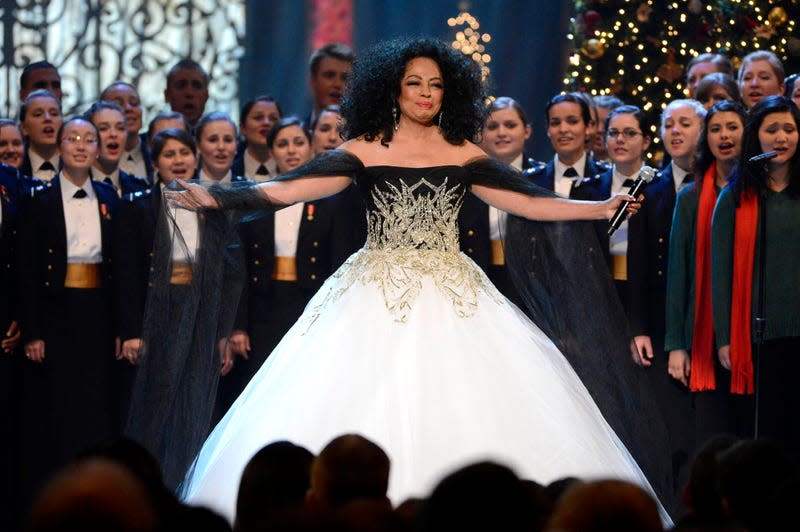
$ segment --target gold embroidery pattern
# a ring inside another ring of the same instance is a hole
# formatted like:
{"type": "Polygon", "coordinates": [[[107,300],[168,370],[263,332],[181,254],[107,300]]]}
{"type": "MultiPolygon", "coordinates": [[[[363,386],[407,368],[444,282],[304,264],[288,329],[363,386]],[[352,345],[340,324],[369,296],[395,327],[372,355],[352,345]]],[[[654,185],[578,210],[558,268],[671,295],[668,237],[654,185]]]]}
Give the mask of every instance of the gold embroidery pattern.
{"type": "Polygon", "coordinates": [[[424,276],[430,276],[439,291],[450,300],[458,316],[469,317],[476,311],[479,290],[483,290],[499,303],[503,298],[481,270],[459,251],[457,217],[465,193],[464,188],[449,186],[446,177],[438,187],[423,178],[410,185],[402,181],[399,187],[387,184],[388,190],[373,190],[375,209],[368,213],[368,237],[364,248],[352,256],[322,288],[330,292],[320,299],[320,305],[307,314],[310,325],[324,306],[337,298],[357,281],[376,284],[380,289],[387,309],[397,322],[406,322],[422,287],[424,276]]]}

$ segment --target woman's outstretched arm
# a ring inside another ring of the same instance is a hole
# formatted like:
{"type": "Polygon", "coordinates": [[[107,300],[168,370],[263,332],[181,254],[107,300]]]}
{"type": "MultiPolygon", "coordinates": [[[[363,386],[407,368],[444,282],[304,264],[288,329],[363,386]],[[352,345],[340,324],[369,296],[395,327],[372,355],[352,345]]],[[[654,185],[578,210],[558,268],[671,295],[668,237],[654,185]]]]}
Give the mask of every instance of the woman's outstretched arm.
{"type": "Polygon", "coordinates": [[[263,202],[263,206],[286,206],[301,202],[311,201],[324,198],[335,194],[345,189],[353,181],[347,176],[338,176],[326,177],[308,177],[283,181],[268,181],[246,189],[236,189],[229,191],[222,190],[212,193],[204,186],[182,180],[177,180],[184,190],[180,191],[165,191],[165,196],[171,205],[192,210],[203,209],[238,208],[245,206],[239,203],[244,193],[250,196],[247,200],[248,206],[256,206],[259,202],[263,202]]]}
{"type": "Polygon", "coordinates": [[[555,197],[534,197],[523,193],[481,185],[472,184],[472,192],[483,201],[503,211],[532,220],[545,221],[593,220],[611,219],[619,206],[626,200],[631,202],[628,207],[629,214],[635,213],[640,205],[630,196],[621,194],[600,202],[574,200],[555,197]]]}

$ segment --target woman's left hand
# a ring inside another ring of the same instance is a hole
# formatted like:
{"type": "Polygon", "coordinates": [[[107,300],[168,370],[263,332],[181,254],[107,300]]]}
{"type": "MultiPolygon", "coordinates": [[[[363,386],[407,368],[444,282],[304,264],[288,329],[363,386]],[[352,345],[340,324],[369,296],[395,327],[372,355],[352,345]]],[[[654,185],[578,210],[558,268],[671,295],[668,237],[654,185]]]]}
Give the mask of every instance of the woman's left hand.
{"type": "Polygon", "coordinates": [[[219,204],[205,187],[179,179],[176,181],[184,190],[179,191],[169,190],[164,190],[164,197],[170,206],[182,208],[190,210],[211,209],[219,209],[219,204]]]}
{"type": "Polygon", "coordinates": [[[608,221],[612,219],[620,205],[627,201],[629,202],[626,209],[628,217],[633,216],[641,208],[641,202],[644,198],[643,194],[636,198],[627,194],[618,194],[604,201],[605,207],[605,217],[608,221]]]}

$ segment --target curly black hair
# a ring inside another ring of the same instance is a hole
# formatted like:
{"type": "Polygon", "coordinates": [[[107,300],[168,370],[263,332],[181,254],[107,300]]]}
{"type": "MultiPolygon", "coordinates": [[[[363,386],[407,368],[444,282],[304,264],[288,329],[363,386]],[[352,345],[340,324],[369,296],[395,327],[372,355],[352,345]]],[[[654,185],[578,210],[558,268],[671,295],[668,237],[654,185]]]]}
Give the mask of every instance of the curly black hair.
{"type": "Polygon", "coordinates": [[[446,140],[455,145],[475,140],[482,127],[485,115],[486,88],[477,63],[443,42],[432,38],[402,38],[379,43],[357,57],[348,82],[341,109],[344,123],[342,132],[345,140],[363,136],[368,142],[380,138],[382,144],[387,145],[393,136],[394,119],[392,112],[400,92],[400,85],[407,63],[414,58],[425,57],[434,60],[441,69],[444,87],[444,97],[441,110],[441,131],[446,140]]]}

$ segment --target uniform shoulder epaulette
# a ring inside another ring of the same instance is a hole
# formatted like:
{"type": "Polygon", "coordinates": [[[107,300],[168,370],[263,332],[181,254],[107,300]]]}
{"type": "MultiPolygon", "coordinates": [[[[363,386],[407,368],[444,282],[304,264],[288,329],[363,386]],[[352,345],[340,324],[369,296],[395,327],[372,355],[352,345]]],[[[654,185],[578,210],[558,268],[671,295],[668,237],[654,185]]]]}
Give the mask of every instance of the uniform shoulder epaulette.
{"type": "Polygon", "coordinates": [[[124,195],[122,196],[123,201],[127,201],[131,202],[150,196],[152,193],[153,188],[146,189],[124,195]]]}
{"type": "Polygon", "coordinates": [[[612,164],[609,162],[602,160],[594,160],[595,164],[601,172],[601,173],[609,170],[612,168],[612,164]]]}
{"type": "Polygon", "coordinates": [[[541,174],[545,170],[547,166],[547,162],[538,161],[531,159],[528,160],[530,166],[522,172],[523,174],[528,176],[537,175],[541,174]]]}
{"type": "Polygon", "coordinates": [[[104,181],[100,181],[93,178],[92,183],[96,186],[97,186],[102,189],[104,188],[108,191],[110,191],[116,194],[116,190],[114,186],[104,181]]]}
{"type": "Polygon", "coordinates": [[[30,188],[30,193],[31,197],[37,196],[51,188],[53,186],[51,181],[47,181],[36,185],[30,188]]]}
{"type": "Polygon", "coordinates": [[[592,183],[600,180],[602,175],[598,173],[592,176],[586,176],[581,179],[575,186],[583,185],[592,183]]]}

